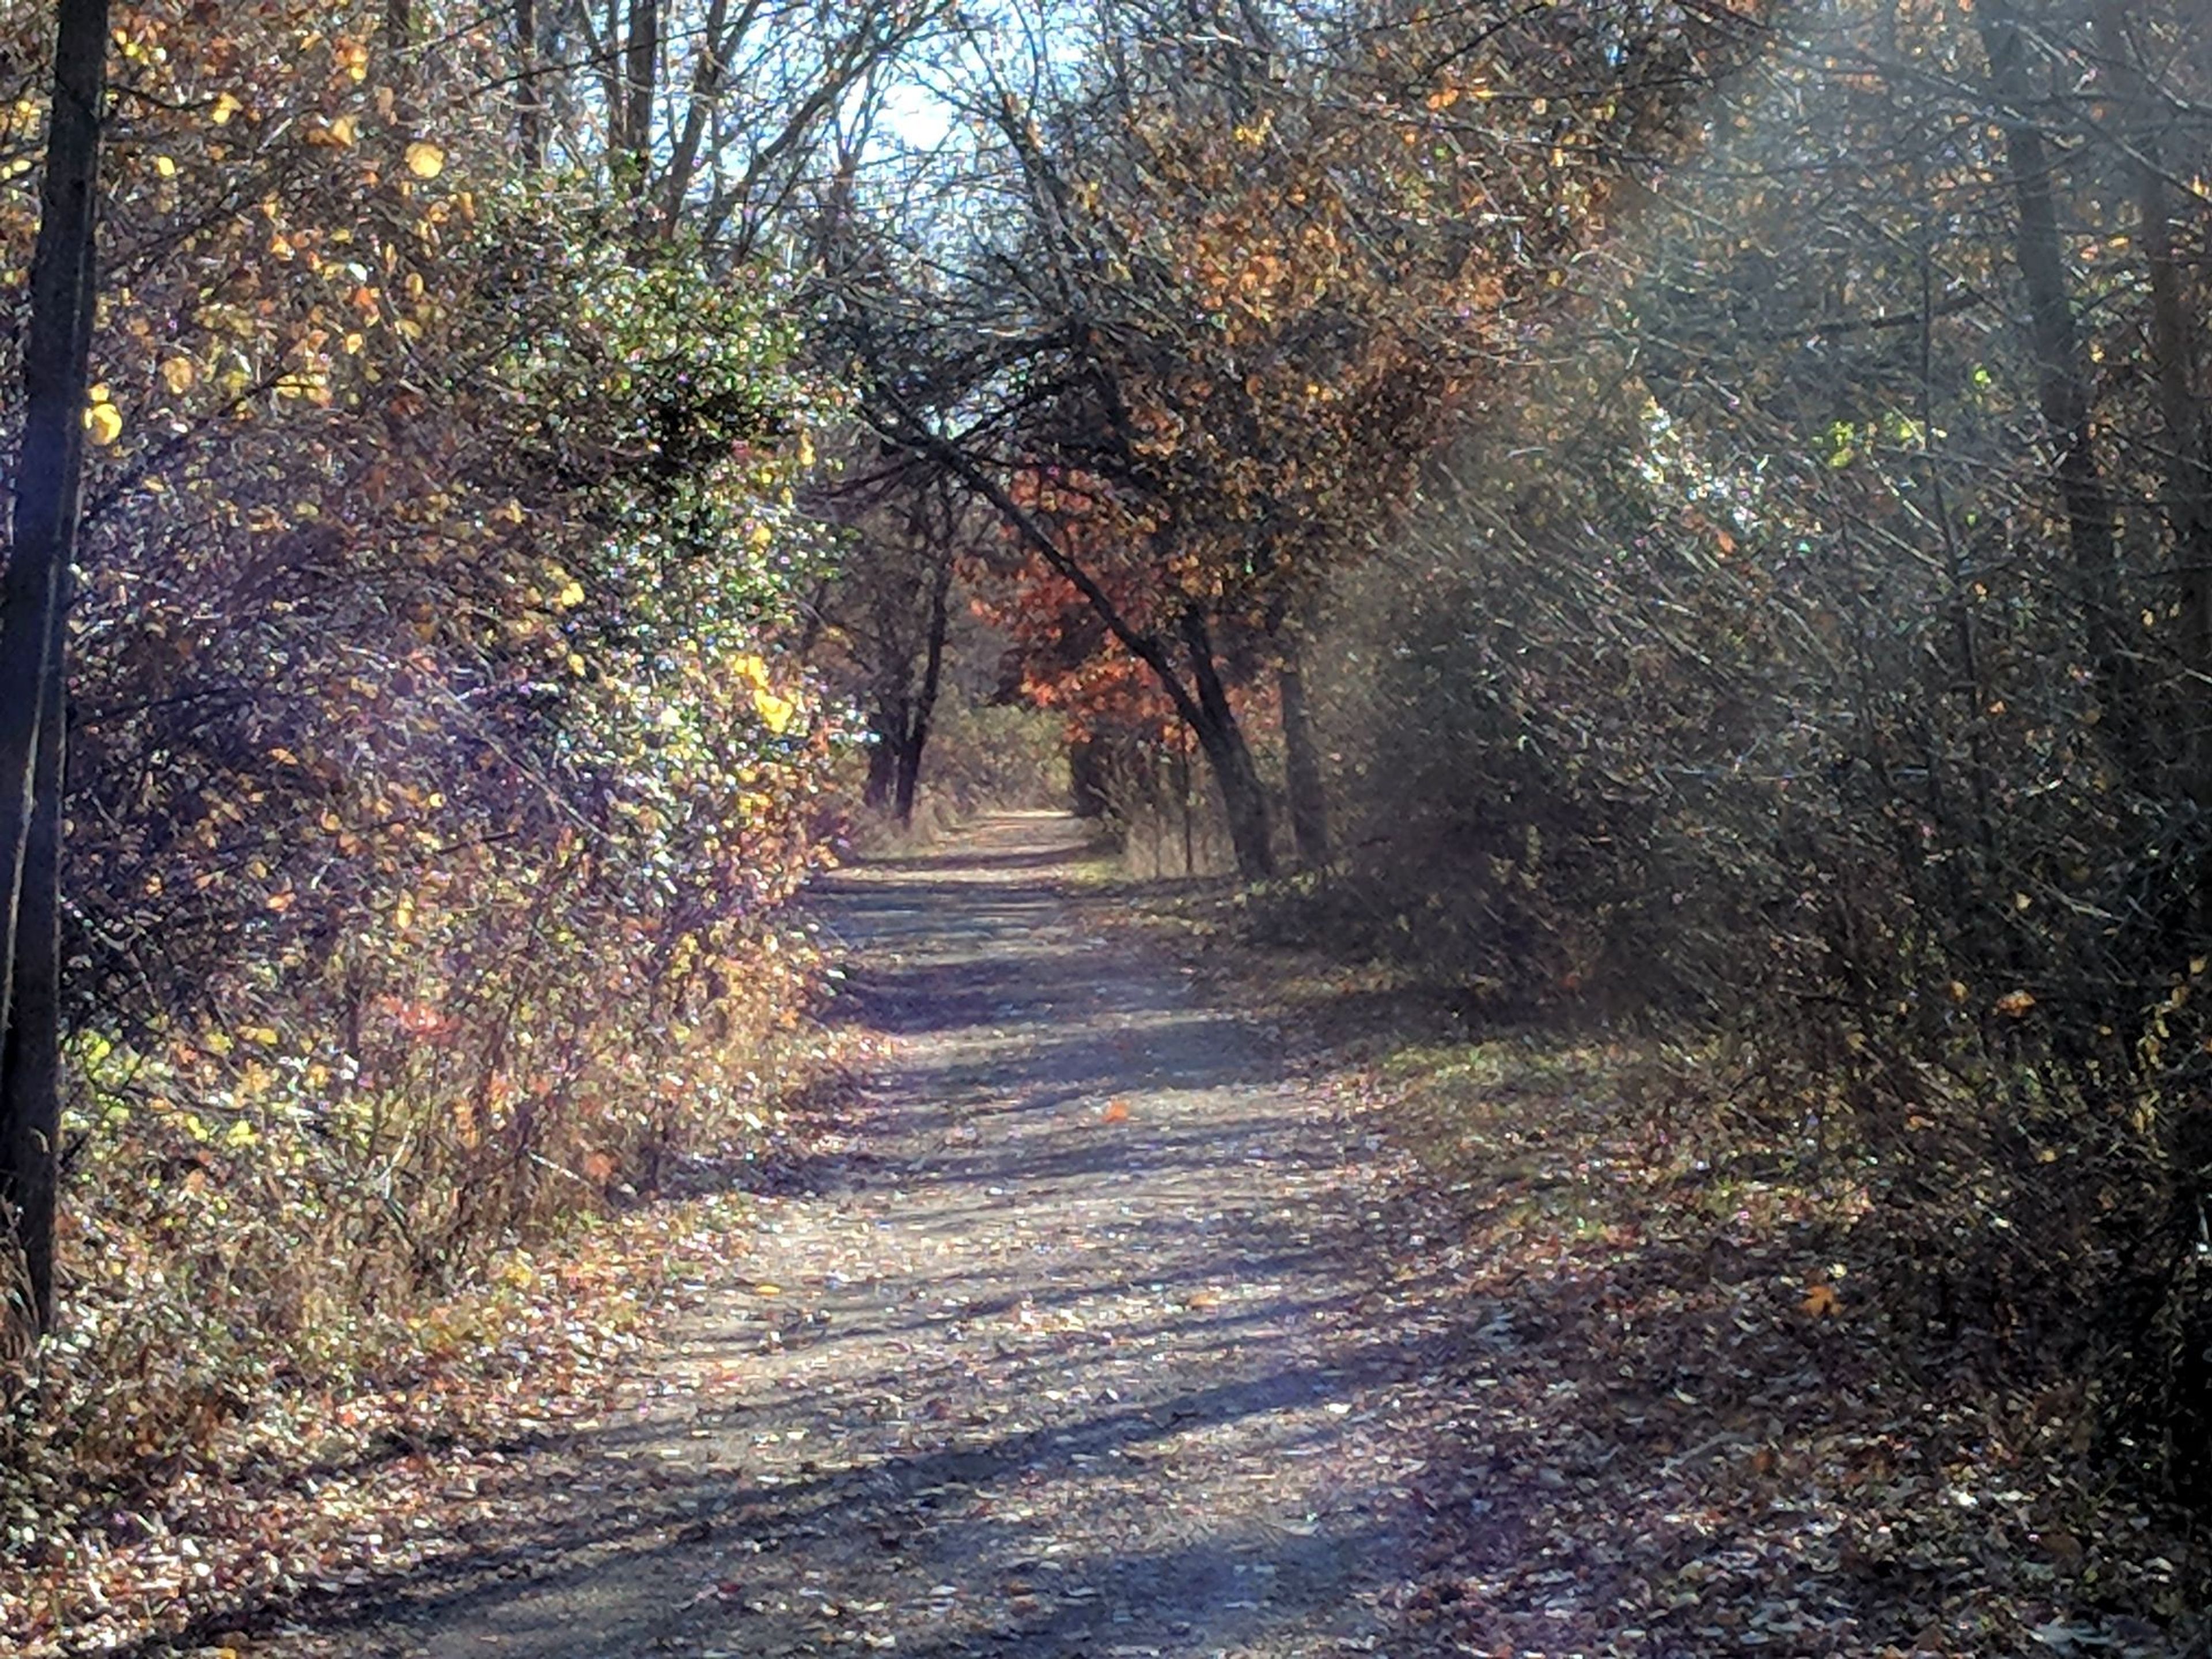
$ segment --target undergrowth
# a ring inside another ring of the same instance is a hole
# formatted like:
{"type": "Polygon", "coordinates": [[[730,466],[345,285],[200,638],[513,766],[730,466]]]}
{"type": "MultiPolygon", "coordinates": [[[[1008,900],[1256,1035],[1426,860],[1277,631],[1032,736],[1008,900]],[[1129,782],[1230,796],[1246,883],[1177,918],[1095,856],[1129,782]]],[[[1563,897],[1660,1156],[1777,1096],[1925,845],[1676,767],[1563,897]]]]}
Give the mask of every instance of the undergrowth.
{"type": "MultiPolygon", "coordinates": [[[[434,1526],[412,1537],[407,1516],[450,1510],[456,1485],[496,1481],[509,1455],[601,1408],[669,1305],[693,1297],[729,1257],[731,1236],[748,1225],[750,1190],[774,1182],[783,1149],[818,1137],[844,1078],[834,1042],[813,1024],[789,1024],[816,983],[811,966],[768,978],[761,1028],[696,1057],[726,1072],[722,1110],[690,1120],[655,1146],[657,1182],[645,1187],[610,1170],[596,1185],[566,1181],[546,1206],[448,1266],[434,1285],[414,1279],[403,1260],[375,1261],[333,1244],[343,1224],[343,1194],[325,1190],[258,1205],[252,1231],[234,1228],[199,1255],[182,1255],[160,1203],[132,1202],[113,1161],[97,1171],[64,1255],[72,1282],[61,1328],[13,1384],[1,1481],[0,1623],[29,1653],[88,1651],[192,1625],[237,1621],[399,1571],[440,1540],[434,1526]]],[[[203,1224],[240,1206],[246,1167],[209,1160],[187,1188],[185,1220],[203,1224]]]]}

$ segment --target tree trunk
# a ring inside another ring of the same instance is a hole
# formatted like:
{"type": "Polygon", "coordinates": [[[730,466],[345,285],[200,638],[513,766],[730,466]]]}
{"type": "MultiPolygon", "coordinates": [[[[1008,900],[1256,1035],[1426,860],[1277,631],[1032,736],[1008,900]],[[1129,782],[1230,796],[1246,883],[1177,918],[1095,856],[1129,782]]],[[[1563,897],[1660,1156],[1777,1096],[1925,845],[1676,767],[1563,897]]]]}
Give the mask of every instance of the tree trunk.
{"type": "MultiPolygon", "coordinates": [[[[36,1329],[50,1326],[53,1306],[53,1235],[57,1203],[60,1085],[60,865],[65,755],[64,663],[58,636],[51,648],[40,708],[32,811],[15,931],[9,1016],[0,1045],[0,1118],[8,1139],[0,1158],[36,1329]]],[[[55,635],[60,633],[61,607],[57,607],[55,635]]]]}
{"type": "Polygon", "coordinates": [[[1182,872],[1186,878],[1195,874],[1194,832],[1188,735],[1177,732],[1172,756],[1172,772],[1179,809],[1182,872]]]}
{"type": "Polygon", "coordinates": [[[2029,112],[2033,102],[2020,22],[2009,0],[1988,0],[1976,12],[1987,58],[1989,84],[2004,137],[2007,170],[2015,204],[2014,258],[2029,301],[2031,343],[2038,368],[2039,410],[2058,453],[2055,474],[2084,615],[2084,643],[2107,730],[2124,766],[2136,763],[2140,720],[2131,671],[2121,645],[2114,512],[2096,454],[2087,371],[2079,344],[2056,210],[2050,147],[2029,112]]]}
{"type": "Polygon", "coordinates": [[[539,81],[539,33],[537,0],[515,0],[514,13],[517,72],[516,110],[518,138],[526,169],[540,171],[545,164],[544,93],[539,81]]]}
{"type": "Polygon", "coordinates": [[[634,191],[642,195],[651,173],[653,118],[659,51],[659,21],[658,0],[630,0],[628,36],[624,52],[623,94],[625,107],[623,127],[627,158],[635,172],[628,182],[634,191]]]}
{"type": "Polygon", "coordinates": [[[1298,860],[1304,868],[1316,871],[1327,866],[1330,854],[1323,775],[1307,702],[1302,659],[1303,641],[1289,639],[1277,674],[1285,753],[1285,775],[1290,816],[1298,860]]]}
{"type": "Polygon", "coordinates": [[[627,128],[629,100],[625,94],[623,61],[623,0],[605,0],[604,39],[594,36],[592,43],[598,66],[601,97],[605,112],[607,159],[611,173],[631,147],[627,128]]]}
{"type": "Polygon", "coordinates": [[[939,694],[949,616],[949,597],[954,567],[950,553],[945,554],[933,578],[922,683],[913,708],[901,755],[895,807],[901,825],[911,824],[924,751],[931,732],[934,709],[939,694]]]}
{"type": "Polygon", "coordinates": [[[1194,606],[1182,611],[1181,629],[1192,669],[1197,718],[1190,721],[1220,790],[1239,874],[1247,880],[1263,880],[1276,872],[1270,817],[1265,788],[1218,672],[1204,617],[1194,606]]]}
{"type": "Polygon", "coordinates": [[[1071,740],[1067,749],[1070,811],[1079,819],[1103,818],[1111,809],[1107,786],[1108,770],[1106,745],[1096,737],[1086,736],[1071,740]]]}
{"type": "MultiPolygon", "coordinates": [[[[50,1262],[55,1146],[43,1103],[58,1071],[52,1023],[39,1006],[47,956],[36,939],[50,932],[59,834],[60,707],[65,680],[62,625],[67,570],[75,553],[82,488],[88,360],[94,311],[96,202],[109,21],[108,0],[61,0],[40,230],[31,277],[31,316],[23,360],[26,410],[14,493],[11,547],[0,582],[0,1202],[9,1212],[15,1237],[34,1274],[50,1262]]],[[[33,1328],[43,1328],[51,1317],[50,1280],[33,1280],[33,1328]]]]}
{"type": "Polygon", "coordinates": [[[863,805],[879,811],[891,800],[895,790],[904,722],[903,714],[884,702],[879,702],[869,721],[875,741],[870,745],[868,774],[863,790],[863,805]]]}
{"type": "Polygon", "coordinates": [[[2174,218],[2154,111],[2154,92],[2129,38],[2124,8],[2115,0],[2101,0],[2095,19],[2100,50],[2119,91],[2124,112],[2120,132],[2133,179],[2151,304],[2151,340],[2166,450],[2166,507],[2183,628],[2182,666],[2197,688],[2187,699],[2183,763],[2185,789],[2200,811],[2212,810],[2212,709],[2206,709],[2203,689],[2212,678],[2212,465],[2196,389],[2197,380],[2197,342],[2174,239],[2174,218]]]}
{"type": "Polygon", "coordinates": [[[711,0],[702,29],[702,47],[682,129],[674,147],[664,186],[659,234],[664,240],[672,238],[682,222],[684,204],[696,172],[714,100],[720,92],[726,69],[723,55],[726,46],[728,0],[711,0]]]}

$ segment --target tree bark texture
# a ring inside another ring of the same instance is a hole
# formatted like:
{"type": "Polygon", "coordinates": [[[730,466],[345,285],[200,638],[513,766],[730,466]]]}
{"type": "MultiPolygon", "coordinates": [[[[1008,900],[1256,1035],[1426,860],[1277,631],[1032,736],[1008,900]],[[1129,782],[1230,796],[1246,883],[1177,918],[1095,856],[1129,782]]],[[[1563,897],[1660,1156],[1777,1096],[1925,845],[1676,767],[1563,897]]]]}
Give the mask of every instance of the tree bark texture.
{"type": "Polygon", "coordinates": [[[537,0],[515,0],[514,17],[517,69],[516,97],[517,134],[526,167],[534,171],[544,168],[546,155],[544,89],[540,83],[539,23],[537,0]]]}
{"type": "Polygon", "coordinates": [[[900,757],[896,787],[896,811],[901,825],[910,825],[915,805],[923,756],[932,731],[934,711],[940,691],[944,654],[949,623],[949,599],[954,566],[948,552],[933,574],[922,681],[914,703],[900,757]]]}
{"type": "Polygon", "coordinates": [[[2058,454],[2054,471],[2084,617],[2084,645],[2108,730],[2121,763],[2130,766],[2139,758],[2135,733],[2140,723],[2132,672],[2121,645],[2114,509],[2096,453],[2088,373],[2078,336],[2057,215],[2051,147],[2031,113],[2033,99],[2021,24],[2010,0],[1988,0],[1976,13],[1987,59],[1988,82],[2004,138],[2006,168],[2015,208],[2014,258],[2028,301],[2030,343],[2037,367],[2040,411],[2058,454]]]}
{"type": "Polygon", "coordinates": [[[2150,299],[2150,336],[2166,455],[2166,515],[2172,540],[2172,559],[2183,627],[2184,670],[2197,677],[2197,691],[2188,701],[2184,759],[2187,790],[2200,810],[2212,810],[2212,708],[2207,708],[2203,687],[2212,683],[2212,453],[2209,453],[2198,384],[2197,343],[2183,264],[2177,256],[2173,205],[2166,179],[2154,92],[2129,33],[2124,7],[2114,0],[2100,0],[2095,21],[2100,53],[2121,98],[2119,136],[2132,181],[2150,299]]]}
{"type": "Polygon", "coordinates": [[[54,83],[24,360],[25,422],[15,478],[8,562],[0,577],[0,1205],[32,1273],[32,1306],[21,1311],[40,1329],[51,1321],[51,1235],[56,1171],[52,1105],[59,1071],[53,1010],[53,927],[60,835],[61,716],[67,686],[63,611],[78,528],[85,441],[83,422],[94,292],[94,246],[109,13],[107,0],[63,0],[58,9],[54,83]]]}
{"type": "Polygon", "coordinates": [[[0,1120],[7,1140],[0,1153],[35,1330],[50,1326],[53,1307],[54,1227],[58,1200],[60,1101],[60,869],[65,750],[64,665],[58,639],[50,655],[40,708],[33,805],[15,931],[9,1017],[0,1046],[0,1120]]]}
{"type": "Polygon", "coordinates": [[[659,12],[658,0],[630,0],[627,40],[624,47],[623,145],[635,172],[629,182],[632,189],[642,193],[651,172],[653,118],[659,51],[659,12]]]}
{"type": "Polygon", "coordinates": [[[1271,817],[1265,787],[1220,675],[1206,620],[1194,606],[1183,611],[1180,627],[1190,665],[1199,719],[1190,722],[1212,770],[1220,793],[1240,876],[1248,880],[1262,880],[1275,874],[1271,817]]]}

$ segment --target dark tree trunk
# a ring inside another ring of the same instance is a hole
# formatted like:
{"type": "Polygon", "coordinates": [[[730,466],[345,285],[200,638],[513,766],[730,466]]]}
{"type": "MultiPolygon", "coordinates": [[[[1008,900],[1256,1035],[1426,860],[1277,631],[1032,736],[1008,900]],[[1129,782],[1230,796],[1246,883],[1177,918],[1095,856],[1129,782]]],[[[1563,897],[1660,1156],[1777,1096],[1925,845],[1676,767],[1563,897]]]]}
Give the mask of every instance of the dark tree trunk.
{"type": "Polygon", "coordinates": [[[2084,643],[2107,729],[2122,764],[2132,767],[2138,759],[2140,717],[2130,668],[2121,642],[2114,509],[2096,456],[2090,388],[2065,269],[2051,173],[2051,149],[2031,112],[2033,99],[2021,23],[2010,0],[1988,0],[1976,13],[1987,58],[1989,82],[2004,137],[2007,172],[2015,205],[2014,258],[2028,299],[2031,345],[2037,365],[2040,411],[2058,454],[2054,475],[2068,528],[2069,547],[2084,613],[2084,643]]]}
{"type": "Polygon", "coordinates": [[[628,160],[635,171],[629,183],[634,191],[642,193],[651,173],[653,118],[659,51],[659,21],[658,0],[630,0],[628,36],[624,52],[623,92],[625,112],[622,125],[628,160]]]}
{"type": "Polygon", "coordinates": [[[2198,398],[2196,330],[2175,244],[2174,217],[2154,110],[2154,94],[2130,36],[2124,7],[2116,0],[2101,0],[2096,19],[2100,50],[2123,97],[2120,135],[2132,174],[2151,304],[2151,339],[2166,451],[2166,507],[2183,628],[2183,667],[2198,689],[2185,702],[2183,763],[2186,791],[2200,810],[2212,810],[2212,716],[2203,691],[2212,678],[2212,464],[2198,398]]]}
{"type": "Polygon", "coordinates": [[[77,534],[84,449],[82,418],[94,295],[94,231],[109,14],[107,0],[63,0],[58,11],[53,97],[24,363],[25,419],[15,486],[9,556],[0,581],[0,1200],[32,1273],[30,1317],[36,1329],[51,1321],[51,1232],[56,1173],[52,1108],[59,1067],[52,1009],[52,933],[60,830],[61,713],[66,680],[62,614],[77,534]]]}
{"type": "Polygon", "coordinates": [[[879,811],[890,803],[895,791],[904,721],[903,714],[886,702],[879,702],[869,720],[874,741],[870,746],[868,775],[863,789],[863,805],[879,811]]]}
{"type": "Polygon", "coordinates": [[[540,82],[538,13],[536,0],[515,0],[514,14],[517,76],[516,108],[518,138],[526,169],[541,170],[545,163],[544,94],[540,82]]]}
{"type": "Polygon", "coordinates": [[[0,1123],[4,1123],[8,1143],[0,1158],[37,1329],[51,1324],[53,1304],[53,1239],[58,1194],[60,1087],[60,866],[65,757],[64,665],[58,637],[51,652],[40,708],[32,811],[15,923],[9,1016],[0,1045],[0,1123]]]}
{"type": "Polygon", "coordinates": [[[722,54],[726,45],[728,0],[711,0],[702,29],[702,49],[684,120],[672,152],[665,183],[659,234],[665,239],[672,237],[682,222],[684,204],[696,170],[714,103],[726,70],[722,54]]]}
{"type": "Polygon", "coordinates": [[[1316,871],[1328,865],[1329,843],[1323,775],[1307,702],[1302,659],[1303,643],[1294,639],[1289,642],[1277,676],[1285,750],[1285,776],[1290,817],[1298,860],[1304,868],[1316,871]]]}
{"type": "Polygon", "coordinates": [[[896,811],[901,825],[911,825],[923,759],[940,690],[943,660],[949,622],[949,599],[954,565],[949,553],[939,566],[933,583],[922,682],[912,711],[900,757],[896,794],[896,811]]]}
{"type": "Polygon", "coordinates": [[[1070,742],[1067,758],[1070,784],[1070,809],[1078,818],[1093,819],[1104,817],[1111,809],[1108,784],[1108,746],[1096,737],[1084,737],[1070,742]]]}
{"type": "Polygon", "coordinates": [[[611,171],[616,168],[632,146],[627,126],[630,104],[625,92],[623,50],[624,10],[622,0],[605,0],[604,40],[594,40],[606,125],[607,158],[611,171]]]}
{"type": "Polygon", "coordinates": [[[1196,718],[1188,720],[1207,758],[1221,795],[1239,874],[1248,880],[1265,879],[1276,872],[1267,793],[1221,678],[1205,618],[1194,607],[1183,611],[1180,628],[1192,670],[1196,718]]]}

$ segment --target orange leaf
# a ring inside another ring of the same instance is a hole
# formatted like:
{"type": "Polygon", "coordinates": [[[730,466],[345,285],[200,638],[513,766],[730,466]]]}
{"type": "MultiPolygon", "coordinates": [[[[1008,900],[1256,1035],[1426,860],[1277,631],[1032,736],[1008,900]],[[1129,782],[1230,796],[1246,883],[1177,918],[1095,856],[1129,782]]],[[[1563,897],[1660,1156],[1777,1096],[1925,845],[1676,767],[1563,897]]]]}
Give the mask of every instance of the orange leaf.
{"type": "Polygon", "coordinates": [[[1131,1115],[1130,1105],[1125,1097],[1116,1097],[1109,1101],[1101,1115],[1102,1121],[1107,1123],[1116,1123],[1127,1121],[1131,1115]]]}
{"type": "Polygon", "coordinates": [[[1841,1305],[1839,1297],[1830,1285],[1816,1283],[1809,1287],[1800,1304],[1802,1311],[1814,1317],[1831,1317],[1838,1315],[1841,1305]]]}

